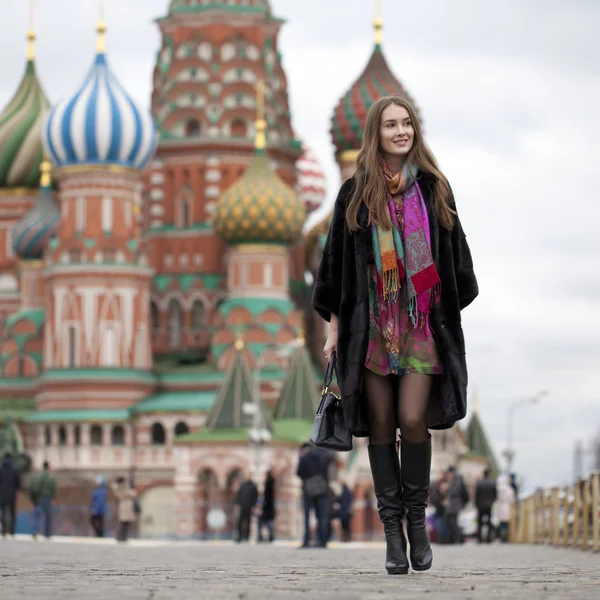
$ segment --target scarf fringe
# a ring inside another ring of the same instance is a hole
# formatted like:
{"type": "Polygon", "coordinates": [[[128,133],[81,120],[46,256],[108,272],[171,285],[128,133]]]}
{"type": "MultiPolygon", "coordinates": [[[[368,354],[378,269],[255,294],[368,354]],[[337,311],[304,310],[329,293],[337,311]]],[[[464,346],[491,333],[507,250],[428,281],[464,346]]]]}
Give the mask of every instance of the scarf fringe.
{"type": "Polygon", "coordinates": [[[400,282],[399,272],[398,268],[383,271],[383,279],[382,283],[383,289],[383,296],[386,302],[395,302],[398,297],[398,293],[401,287],[400,282]]]}

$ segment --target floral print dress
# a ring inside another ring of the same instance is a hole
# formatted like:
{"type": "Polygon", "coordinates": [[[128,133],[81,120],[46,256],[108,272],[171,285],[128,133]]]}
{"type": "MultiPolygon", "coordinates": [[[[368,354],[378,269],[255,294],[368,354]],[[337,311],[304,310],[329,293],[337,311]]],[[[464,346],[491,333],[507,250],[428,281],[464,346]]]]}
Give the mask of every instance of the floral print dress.
{"type": "Polygon", "coordinates": [[[386,310],[380,306],[377,291],[377,271],[371,248],[369,259],[369,295],[370,319],[369,342],[365,366],[371,371],[382,376],[393,374],[401,376],[411,373],[431,375],[444,373],[443,364],[439,357],[435,340],[426,327],[414,327],[409,315],[404,284],[399,291],[397,301],[400,305],[396,313],[395,322],[390,322],[386,310]]]}

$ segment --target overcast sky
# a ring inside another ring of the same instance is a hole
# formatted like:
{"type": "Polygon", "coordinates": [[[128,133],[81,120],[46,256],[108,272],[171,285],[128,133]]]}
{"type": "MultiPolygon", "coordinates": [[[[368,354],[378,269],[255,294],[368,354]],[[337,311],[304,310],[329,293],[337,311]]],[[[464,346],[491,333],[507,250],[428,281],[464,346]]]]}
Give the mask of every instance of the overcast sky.
{"type": "MultiPolygon", "coordinates": [[[[600,215],[599,170],[600,108],[600,3],[595,0],[422,0],[418,1],[384,0],[384,50],[391,68],[419,104],[430,144],[453,187],[463,225],[468,236],[481,289],[480,297],[463,314],[470,378],[470,401],[477,392],[481,415],[499,459],[505,444],[508,405],[546,388],[550,394],[538,405],[519,408],[514,430],[517,469],[524,475],[526,486],[569,482],[573,474],[573,449],[576,438],[587,442],[600,429],[600,250],[596,237],[600,215]]],[[[330,118],[337,101],[362,70],[373,48],[372,20],[374,0],[270,0],[276,14],[287,20],[279,42],[288,79],[294,130],[311,145],[327,170],[330,200],[337,191],[339,178],[329,134],[330,118]]],[[[91,64],[95,47],[96,2],[92,0],[37,0],[38,71],[52,103],[74,90],[91,64]]],[[[160,39],[153,19],[165,14],[169,0],[106,0],[109,57],[112,68],[133,97],[145,106],[149,105],[152,71],[160,39]]],[[[0,0],[0,106],[6,103],[22,75],[28,17],[26,0],[0,0]]]]}

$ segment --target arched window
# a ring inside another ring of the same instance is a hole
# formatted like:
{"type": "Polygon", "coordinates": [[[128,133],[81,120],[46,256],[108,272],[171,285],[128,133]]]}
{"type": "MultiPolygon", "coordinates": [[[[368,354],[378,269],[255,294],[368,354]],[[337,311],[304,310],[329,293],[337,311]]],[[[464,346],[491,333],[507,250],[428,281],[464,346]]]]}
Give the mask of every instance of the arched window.
{"type": "Polygon", "coordinates": [[[100,425],[93,425],[90,430],[90,444],[93,446],[101,446],[103,442],[102,437],[103,437],[102,433],[102,429],[100,425]]]}
{"type": "Polygon", "coordinates": [[[188,425],[184,422],[179,422],[175,425],[174,432],[175,436],[183,435],[189,433],[189,429],[188,425]]]}
{"type": "Polygon", "coordinates": [[[232,137],[246,138],[248,130],[246,124],[243,120],[239,119],[234,119],[231,123],[230,129],[232,137]]]}
{"type": "Polygon", "coordinates": [[[67,444],[67,436],[65,427],[61,425],[58,430],[58,438],[59,446],[66,446],[67,444]]]}
{"type": "Polygon", "coordinates": [[[182,228],[188,228],[191,226],[190,207],[190,201],[186,198],[182,198],[180,202],[180,223],[182,228]]]}
{"type": "Polygon", "coordinates": [[[114,446],[121,446],[125,445],[125,431],[122,425],[116,425],[112,427],[111,438],[111,444],[114,446]]]}
{"type": "Polygon", "coordinates": [[[81,429],[79,425],[75,425],[73,429],[74,443],[75,446],[80,446],[81,442],[81,429]]]}
{"type": "Polygon", "coordinates": [[[197,300],[192,304],[191,315],[191,327],[194,332],[200,332],[204,330],[205,326],[205,313],[203,301],[197,300]]]}
{"type": "Polygon", "coordinates": [[[190,119],[186,124],[185,129],[185,133],[186,137],[199,137],[201,132],[201,126],[200,122],[196,119],[190,119]]]}
{"type": "Polygon", "coordinates": [[[152,444],[157,445],[164,445],[166,441],[166,437],[165,430],[162,424],[157,422],[152,425],[151,432],[151,440],[152,444]]]}
{"type": "Polygon", "coordinates": [[[172,299],[169,303],[168,308],[168,320],[169,342],[169,346],[173,349],[181,347],[183,324],[183,311],[181,305],[176,299],[172,299]]]}
{"type": "Polygon", "coordinates": [[[45,426],[44,430],[45,444],[47,446],[51,446],[52,444],[52,439],[51,430],[50,426],[45,426]]]}
{"type": "Polygon", "coordinates": [[[160,325],[159,320],[159,311],[158,306],[155,301],[151,301],[150,305],[150,309],[151,327],[154,332],[158,330],[160,325]]]}

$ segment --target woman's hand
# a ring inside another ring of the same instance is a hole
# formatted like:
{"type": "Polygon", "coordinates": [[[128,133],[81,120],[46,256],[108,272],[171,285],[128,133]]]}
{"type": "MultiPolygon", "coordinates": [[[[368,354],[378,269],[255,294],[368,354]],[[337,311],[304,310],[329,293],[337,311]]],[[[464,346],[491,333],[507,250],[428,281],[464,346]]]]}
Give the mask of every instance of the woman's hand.
{"type": "Polygon", "coordinates": [[[331,360],[331,356],[333,351],[337,351],[338,335],[338,319],[336,315],[332,314],[330,324],[328,336],[325,344],[323,349],[325,357],[328,362],[331,360]]]}

